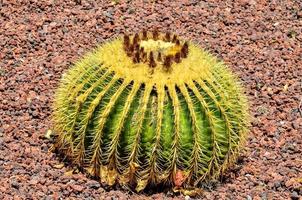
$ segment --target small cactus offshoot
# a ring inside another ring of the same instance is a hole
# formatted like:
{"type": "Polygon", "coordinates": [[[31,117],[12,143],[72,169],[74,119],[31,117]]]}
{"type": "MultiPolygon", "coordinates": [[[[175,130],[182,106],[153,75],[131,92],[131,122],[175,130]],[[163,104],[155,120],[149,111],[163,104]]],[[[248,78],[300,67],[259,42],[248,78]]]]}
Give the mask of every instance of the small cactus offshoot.
{"type": "Polygon", "coordinates": [[[229,167],[234,163],[245,139],[248,125],[248,106],[240,85],[237,79],[224,64],[208,53],[192,43],[181,39],[176,34],[166,33],[161,33],[156,30],[152,32],[144,31],[130,35],[126,34],[104,44],[78,61],[63,77],[55,95],[53,119],[56,138],[54,147],[70,160],[103,183],[111,186],[117,184],[123,185],[141,191],[147,186],[155,186],[162,185],[172,188],[198,188],[202,182],[217,178],[229,167]]]}

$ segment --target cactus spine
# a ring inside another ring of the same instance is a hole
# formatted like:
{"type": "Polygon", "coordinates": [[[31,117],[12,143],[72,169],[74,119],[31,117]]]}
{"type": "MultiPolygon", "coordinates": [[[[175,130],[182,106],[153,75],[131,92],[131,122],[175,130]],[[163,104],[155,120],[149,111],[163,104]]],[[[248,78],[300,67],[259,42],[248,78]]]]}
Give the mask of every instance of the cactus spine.
{"type": "Polygon", "coordinates": [[[171,187],[198,187],[201,182],[216,178],[224,172],[235,160],[246,136],[248,123],[248,107],[240,85],[237,79],[223,63],[219,62],[210,54],[191,43],[181,40],[175,35],[168,33],[163,34],[156,31],[151,33],[144,31],[131,36],[126,34],[102,45],[97,49],[83,58],[63,76],[61,83],[55,95],[53,119],[55,127],[56,139],[54,147],[68,158],[75,164],[81,167],[93,176],[99,177],[102,182],[108,185],[120,184],[127,185],[141,192],[147,185],[163,184],[171,187]],[[183,177],[180,183],[176,181],[178,173],[183,177]]]}

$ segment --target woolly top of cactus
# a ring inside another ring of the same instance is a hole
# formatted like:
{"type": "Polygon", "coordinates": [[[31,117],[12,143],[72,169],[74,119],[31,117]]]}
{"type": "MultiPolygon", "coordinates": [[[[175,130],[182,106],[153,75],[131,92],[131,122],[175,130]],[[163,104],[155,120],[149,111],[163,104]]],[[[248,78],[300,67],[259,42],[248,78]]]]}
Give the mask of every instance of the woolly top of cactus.
{"type": "Polygon", "coordinates": [[[97,60],[106,66],[110,66],[110,70],[114,71],[119,77],[140,82],[146,82],[154,84],[162,84],[164,85],[185,82],[206,76],[212,66],[217,64],[217,60],[212,56],[190,42],[182,41],[176,36],[169,38],[168,34],[164,34],[158,33],[158,37],[154,37],[154,33],[140,33],[133,36],[124,35],[124,38],[120,37],[103,45],[94,52],[89,60],[97,60]],[[136,41],[135,37],[138,37],[137,42],[136,41]],[[130,40],[127,42],[124,40],[130,40]],[[146,34],[144,39],[144,34],[146,34]]]}

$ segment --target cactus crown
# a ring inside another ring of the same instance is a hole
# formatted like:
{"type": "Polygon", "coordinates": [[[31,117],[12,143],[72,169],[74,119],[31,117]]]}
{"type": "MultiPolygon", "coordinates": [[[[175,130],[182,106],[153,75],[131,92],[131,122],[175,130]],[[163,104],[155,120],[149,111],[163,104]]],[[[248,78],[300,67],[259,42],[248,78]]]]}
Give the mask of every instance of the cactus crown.
{"type": "Polygon", "coordinates": [[[182,59],[188,57],[188,45],[187,41],[182,44],[175,34],[172,39],[170,33],[163,34],[159,34],[157,30],[155,30],[150,37],[147,32],[143,31],[140,36],[137,32],[133,37],[131,44],[129,36],[125,34],[123,42],[124,44],[124,49],[129,57],[132,57],[132,61],[135,63],[146,62],[149,64],[149,67],[154,68],[158,65],[162,66],[165,71],[169,71],[173,62],[180,63],[182,59]]]}
{"type": "Polygon", "coordinates": [[[235,161],[247,131],[248,120],[247,103],[237,79],[225,66],[208,53],[191,43],[180,39],[175,35],[168,33],[160,33],[156,30],[152,32],[143,31],[130,36],[126,34],[102,45],[93,52],[87,55],[64,75],[55,96],[53,118],[57,137],[54,145],[56,149],[68,157],[71,161],[87,170],[89,174],[99,177],[101,181],[109,185],[119,184],[135,187],[137,191],[141,191],[148,185],[164,184],[170,187],[197,187],[201,182],[216,178],[235,161]]]}

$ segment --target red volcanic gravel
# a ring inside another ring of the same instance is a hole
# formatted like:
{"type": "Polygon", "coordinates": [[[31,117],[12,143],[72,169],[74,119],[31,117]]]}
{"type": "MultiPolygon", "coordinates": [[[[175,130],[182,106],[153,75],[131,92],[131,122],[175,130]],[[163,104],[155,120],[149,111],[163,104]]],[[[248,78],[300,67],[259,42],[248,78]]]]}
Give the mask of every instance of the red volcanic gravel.
{"type": "Polygon", "coordinates": [[[97,181],[87,178],[83,173],[72,172],[71,166],[63,165],[57,155],[50,152],[51,142],[43,137],[51,125],[50,119],[52,99],[62,73],[83,54],[105,40],[116,36],[126,30],[132,32],[147,29],[169,30],[194,41],[226,62],[235,73],[241,78],[250,102],[252,117],[251,129],[246,147],[236,165],[222,179],[207,186],[201,196],[204,199],[239,199],[256,200],[287,199],[300,200],[302,193],[302,39],[302,2],[298,0],[234,0],[217,1],[211,0],[207,2],[195,0],[161,1],[142,0],[136,1],[110,1],[78,0],[74,1],[52,0],[0,0],[0,199],[120,199],[190,199],[182,195],[174,195],[168,192],[152,194],[133,194],[124,190],[105,190],[97,181]]]}

